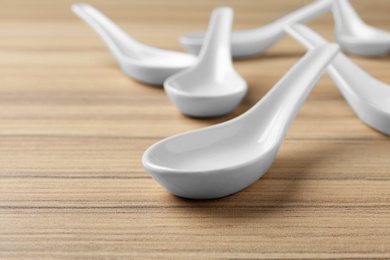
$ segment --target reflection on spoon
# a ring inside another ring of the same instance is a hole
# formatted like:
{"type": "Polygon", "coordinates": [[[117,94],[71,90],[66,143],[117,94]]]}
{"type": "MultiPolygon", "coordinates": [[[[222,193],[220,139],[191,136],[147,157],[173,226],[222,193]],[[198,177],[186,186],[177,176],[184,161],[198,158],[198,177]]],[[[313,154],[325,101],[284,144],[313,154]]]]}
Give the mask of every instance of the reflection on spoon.
{"type": "Polygon", "coordinates": [[[257,104],[245,113],[229,121],[209,127],[171,137],[158,142],[146,150],[143,156],[142,161],[145,168],[157,182],[174,194],[181,197],[197,199],[207,199],[223,197],[239,191],[252,184],[264,174],[271,165],[275,157],[287,131],[304,101],[328,65],[339,51],[338,45],[327,44],[319,47],[305,55],[257,104]]]}
{"type": "Polygon", "coordinates": [[[362,20],[351,5],[348,0],[334,0],[332,8],[335,21],[335,33],[336,39],[342,49],[353,54],[365,56],[379,56],[384,55],[390,51],[390,32],[385,31],[368,25],[362,20]]]}
{"type": "Polygon", "coordinates": [[[129,76],[142,82],[154,85],[162,85],[166,78],[180,71],[193,65],[196,60],[195,56],[189,54],[166,50],[156,48],[140,43],[130,36],[97,9],[85,3],[77,3],[72,5],[72,10],[87,23],[97,32],[107,45],[119,64],[122,70],[129,76]]]}
{"type": "MultiPolygon", "coordinates": [[[[234,58],[239,58],[255,56],[263,52],[272,46],[278,41],[285,36],[284,27],[287,25],[311,20],[327,12],[331,9],[331,4],[332,0],[318,0],[313,3],[296,10],[291,13],[257,29],[238,31],[233,31],[231,41],[232,54],[234,58]]],[[[180,40],[183,46],[191,53],[198,54],[201,48],[205,35],[205,31],[200,32],[194,32],[183,35],[180,40]]]]}
{"type": "MultiPolygon", "coordinates": [[[[374,78],[369,74],[358,66],[345,55],[343,53],[339,53],[328,68],[328,72],[331,77],[338,87],[340,91],[358,117],[369,126],[385,134],[390,135],[390,86],[383,83],[374,78]]],[[[286,31],[292,36],[298,40],[308,48],[312,49],[316,47],[328,43],[325,39],[313,30],[306,26],[298,24],[286,28],[286,31]]]]}
{"type": "Polygon", "coordinates": [[[208,117],[225,115],[235,109],[237,105],[241,102],[247,91],[247,85],[243,78],[235,71],[232,62],[230,47],[230,41],[233,13],[233,9],[226,7],[215,8],[212,14],[210,21],[209,29],[197,63],[192,67],[172,76],[165,81],[164,88],[170,98],[183,114],[198,117],[208,117]]]}

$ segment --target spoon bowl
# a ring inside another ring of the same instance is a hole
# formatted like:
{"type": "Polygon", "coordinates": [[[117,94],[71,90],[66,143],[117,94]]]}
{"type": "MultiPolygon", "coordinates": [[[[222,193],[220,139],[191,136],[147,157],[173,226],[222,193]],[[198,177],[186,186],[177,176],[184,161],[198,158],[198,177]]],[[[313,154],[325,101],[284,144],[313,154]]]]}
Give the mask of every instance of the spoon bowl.
{"type": "Polygon", "coordinates": [[[247,91],[247,85],[245,81],[234,69],[232,62],[230,48],[230,40],[233,12],[231,8],[225,7],[215,8],[212,14],[205,42],[198,59],[194,66],[168,78],[164,84],[164,88],[171,100],[179,109],[183,113],[190,116],[199,117],[209,117],[225,115],[235,109],[242,100],[247,91]]]}
{"type": "Polygon", "coordinates": [[[209,127],[171,137],[158,142],[146,150],[143,156],[142,161],[145,168],[155,180],[172,193],[181,197],[196,199],[209,199],[223,197],[237,192],[252,184],[264,174],[271,165],[286,133],[304,101],[322,74],[326,67],[337,53],[339,48],[335,45],[323,45],[305,55],[257,104],[245,113],[229,121],[209,127]]]}
{"type": "MultiPolygon", "coordinates": [[[[286,25],[301,22],[305,22],[313,19],[327,12],[331,9],[331,4],[332,0],[318,0],[311,4],[301,8],[264,26],[251,30],[233,31],[231,38],[232,57],[237,58],[254,57],[272,46],[278,41],[285,36],[284,28],[286,25]]],[[[200,52],[203,42],[206,36],[206,32],[202,31],[200,32],[194,32],[183,35],[180,39],[181,44],[191,53],[196,54],[200,52]]]]}
{"type": "Polygon", "coordinates": [[[165,80],[170,76],[182,70],[192,66],[196,62],[196,57],[190,54],[161,49],[148,46],[137,41],[129,35],[96,8],[84,3],[77,3],[72,5],[72,10],[76,14],[93,28],[100,36],[104,41],[116,59],[123,72],[130,77],[145,83],[155,85],[162,85],[165,80]]]}
{"type": "MultiPolygon", "coordinates": [[[[332,62],[327,69],[328,73],[350,106],[358,117],[365,123],[371,127],[387,135],[390,135],[390,86],[376,79],[358,66],[343,53],[339,53],[332,62]]],[[[313,49],[328,42],[319,34],[305,25],[298,24],[286,28],[286,31],[309,49],[313,49]]]]}
{"type": "Polygon", "coordinates": [[[352,54],[364,56],[382,56],[386,54],[390,51],[390,32],[385,31],[368,25],[361,19],[348,0],[334,0],[332,7],[335,23],[335,36],[337,41],[342,49],[352,54]]]}

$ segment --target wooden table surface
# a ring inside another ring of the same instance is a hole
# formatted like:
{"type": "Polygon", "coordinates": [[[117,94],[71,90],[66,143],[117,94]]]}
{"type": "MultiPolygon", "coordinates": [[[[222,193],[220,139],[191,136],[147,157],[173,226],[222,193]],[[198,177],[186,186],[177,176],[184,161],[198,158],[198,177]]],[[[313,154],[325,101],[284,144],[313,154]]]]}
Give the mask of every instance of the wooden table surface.
{"type": "MultiPolygon", "coordinates": [[[[207,201],[186,200],[173,196],[157,184],[141,166],[141,157],[145,149],[162,138],[225,121],[243,113],[257,102],[305,52],[304,48],[288,36],[263,55],[252,59],[235,61],[235,67],[250,85],[248,95],[238,109],[228,116],[204,120],[189,118],[180,114],[161,89],[137,83],[123,74],[97,34],[70,11],[71,1],[24,0],[1,0],[0,8],[0,259],[22,258],[53,259],[84,258],[88,259],[111,258],[255,258],[390,259],[390,139],[363,124],[354,114],[327,75],[323,76],[303,107],[289,131],[272,167],[260,180],[240,193],[222,199],[207,201]]],[[[229,5],[235,8],[234,29],[249,29],[266,23],[310,2],[306,0],[181,1],[177,0],[160,1],[90,0],[95,5],[140,41],[154,46],[183,51],[177,39],[182,33],[206,29],[212,7],[220,5],[229,5]]],[[[390,0],[352,0],[352,4],[369,24],[390,30],[390,0]]],[[[354,61],[380,80],[390,84],[390,57],[366,58],[351,56],[354,61]]],[[[333,17],[328,14],[308,24],[333,41],[333,17]]]]}

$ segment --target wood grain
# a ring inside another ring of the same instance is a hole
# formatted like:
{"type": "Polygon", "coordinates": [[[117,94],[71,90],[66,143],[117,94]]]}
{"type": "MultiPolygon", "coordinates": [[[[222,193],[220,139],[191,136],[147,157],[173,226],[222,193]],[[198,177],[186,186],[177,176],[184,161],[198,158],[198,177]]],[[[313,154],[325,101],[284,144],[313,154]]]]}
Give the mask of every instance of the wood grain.
{"type": "MultiPolygon", "coordinates": [[[[93,31],[70,11],[70,1],[31,0],[0,0],[0,259],[34,258],[38,259],[185,258],[329,259],[390,259],[390,139],[368,127],[357,119],[327,75],[323,77],[304,105],[288,134],[272,167],[262,179],[240,193],[219,200],[203,201],[184,200],[171,195],[158,185],[144,170],[140,162],[143,151],[153,143],[167,136],[225,121],[244,112],[258,101],[306,51],[288,36],[260,57],[235,62],[236,68],[249,83],[250,89],[247,97],[239,108],[229,116],[206,120],[185,117],[170,103],[162,89],[144,85],[127,78],[119,69],[103,43],[93,31]]],[[[183,51],[177,39],[183,33],[206,28],[211,8],[220,5],[231,5],[236,11],[234,25],[236,29],[254,28],[311,2],[307,0],[239,1],[151,1],[106,1],[88,1],[102,10],[140,41],[159,47],[183,51]]],[[[390,30],[390,0],[352,0],[353,5],[369,24],[390,30]]],[[[375,58],[350,57],[379,80],[390,83],[390,57],[375,58]]],[[[333,19],[328,14],[308,24],[333,41],[333,19]]]]}

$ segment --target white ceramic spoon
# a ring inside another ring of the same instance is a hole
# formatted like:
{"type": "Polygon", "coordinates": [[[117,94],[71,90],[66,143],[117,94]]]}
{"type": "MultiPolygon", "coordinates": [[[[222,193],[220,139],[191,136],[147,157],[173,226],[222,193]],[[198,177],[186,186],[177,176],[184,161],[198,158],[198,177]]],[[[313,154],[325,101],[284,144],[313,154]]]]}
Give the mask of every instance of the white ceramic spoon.
{"type": "MultiPolygon", "coordinates": [[[[233,31],[231,40],[232,54],[234,58],[239,58],[255,56],[263,52],[275,44],[279,40],[285,36],[284,27],[289,24],[293,24],[299,22],[305,22],[315,18],[329,11],[331,7],[331,0],[318,0],[313,3],[296,10],[291,13],[257,29],[238,31],[233,31]]],[[[200,50],[206,33],[204,32],[195,32],[186,34],[181,37],[180,40],[182,44],[190,53],[197,54],[200,50]]]]}
{"type": "MultiPolygon", "coordinates": [[[[368,125],[377,130],[385,134],[390,135],[390,86],[383,83],[374,78],[368,73],[358,66],[345,55],[343,53],[339,53],[328,68],[328,72],[331,77],[353,110],[360,119],[368,125]]],[[[298,24],[286,28],[287,32],[303,44],[309,49],[328,43],[325,39],[313,30],[306,26],[298,24]]]]}
{"type": "Polygon", "coordinates": [[[304,101],[328,65],[339,51],[339,46],[327,44],[319,47],[305,55],[256,105],[242,115],[231,120],[220,124],[171,137],[158,142],[146,150],[142,159],[143,165],[155,180],[172,193],[181,197],[196,199],[207,199],[223,197],[239,191],[252,184],[264,174],[273,162],[284,137],[304,101]]]}
{"type": "Polygon", "coordinates": [[[129,76],[142,82],[154,85],[162,85],[166,78],[180,71],[193,65],[196,60],[195,56],[189,54],[166,50],[156,48],[140,43],[130,36],[97,9],[85,3],[77,3],[72,5],[72,10],[87,23],[97,32],[107,45],[119,64],[122,70],[129,76]]]}
{"type": "Polygon", "coordinates": [[[348,0],[334,0],[332,8],[335,21],[335,36],[337,41],[342,49],[353,54],[365,56],[379,56],[384,55],[390,51],[390,32],[385,31],[368,25],[361,19],[348,0]]]}
{"type": "Polygon", "coordinates": [[[209,28],[206,37],[205,43],[202,49],[197,62],[194,66],[174,75],[166,80],[164,84],[164,88],[171,100],[178,108],[183,113],[190,116],[199,117],[208,117],[225,115],[235,109],[242,100],[247,91],[247,85],[243,78],[235,71],[232,62],[230,47],[230,40],[233,14],[233,10],[228,7],[221,7],[215,9],[212,13],[209,28]]]}

